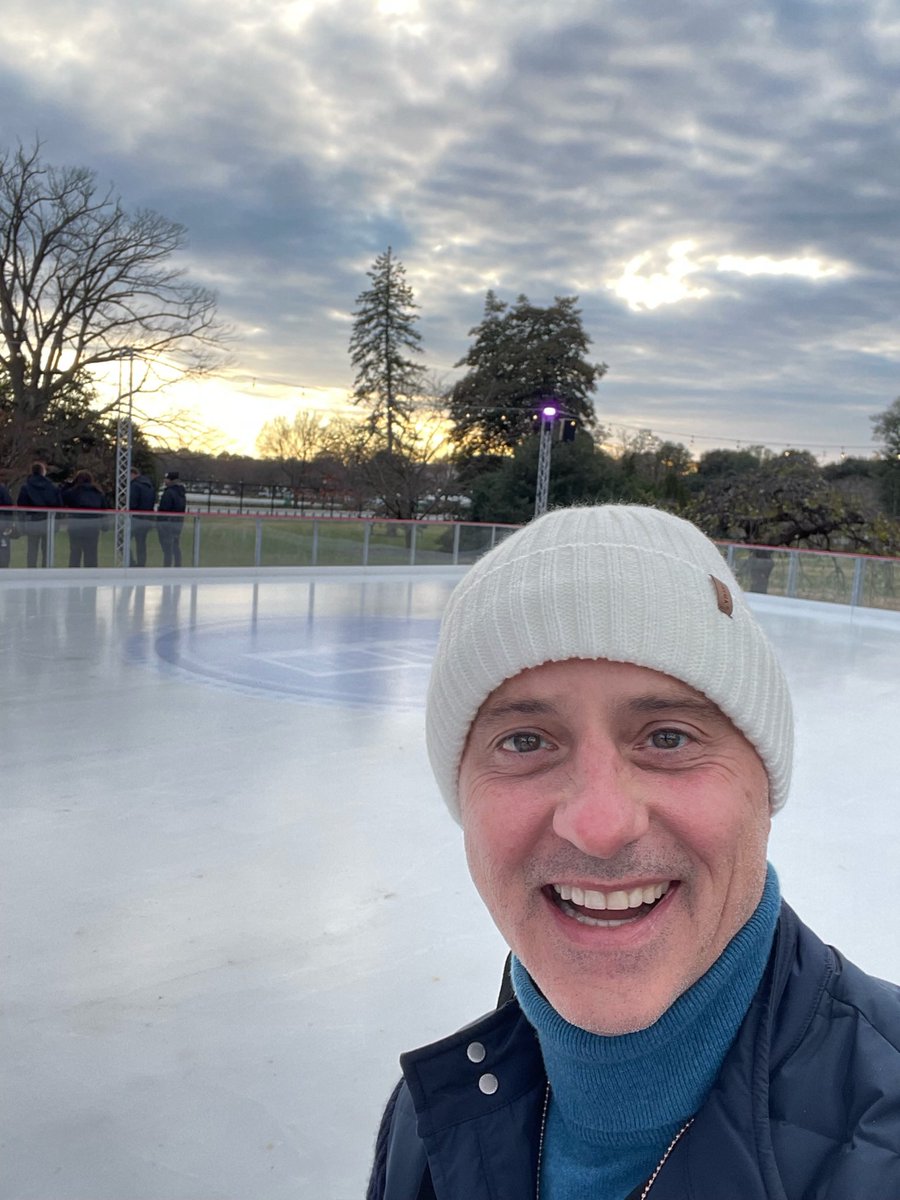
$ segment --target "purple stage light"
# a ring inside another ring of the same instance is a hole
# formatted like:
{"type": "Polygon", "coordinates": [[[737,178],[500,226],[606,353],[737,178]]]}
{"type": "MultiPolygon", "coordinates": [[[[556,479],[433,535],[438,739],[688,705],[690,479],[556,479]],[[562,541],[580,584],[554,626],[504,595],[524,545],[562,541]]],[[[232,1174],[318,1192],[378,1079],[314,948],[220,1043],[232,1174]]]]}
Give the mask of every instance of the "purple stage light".
{"type": "Polygon", "coordinates": [[[550,405],[542,407],[542,416],[547,419],[555,417],[557,414],[557,407],[550,405]]]}

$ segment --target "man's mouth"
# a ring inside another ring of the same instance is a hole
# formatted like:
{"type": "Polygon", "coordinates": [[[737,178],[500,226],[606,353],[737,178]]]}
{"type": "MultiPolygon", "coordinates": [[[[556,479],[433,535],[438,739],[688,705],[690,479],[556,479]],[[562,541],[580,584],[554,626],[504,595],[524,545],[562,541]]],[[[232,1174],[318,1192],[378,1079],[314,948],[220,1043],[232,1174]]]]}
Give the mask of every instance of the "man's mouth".
{"type": "Polygon", "coordinates": [[[629,889],[605,891],[578,887],[565,884],[553,884],[544,891],[561,911],[581,924],[611,928],[631,922],[646,915],[653,910],[670,889],[672,880],[629,889]],[[600,912],[616,915],[599,916],[600,912]]]}

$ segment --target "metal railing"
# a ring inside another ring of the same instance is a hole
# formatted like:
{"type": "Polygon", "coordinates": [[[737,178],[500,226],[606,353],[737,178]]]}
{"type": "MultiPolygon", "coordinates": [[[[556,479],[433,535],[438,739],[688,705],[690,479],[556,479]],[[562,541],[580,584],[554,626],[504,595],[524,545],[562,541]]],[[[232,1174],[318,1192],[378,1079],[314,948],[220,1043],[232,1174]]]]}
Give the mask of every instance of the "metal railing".
{"type": "MultiPolygon", "coordinates": [[[[510,525],[444,521],[399,521],[375,518],[246,514],[187,513],[177,539],[183,567],[251,569],[330,566],[386,567],[470,564],[517,528],[510,525]]],[[[900,559],[728,543],[719,548],[746,591],[900,611],[900,559]]],[[[0,565],[8,554],[11,568],[26,568],[30,554],[37,566],[62,567],[70,561],[71,528],[92,515],[98,523],[98,567],[116,566],[112,512],[80,513],[75,518],[66,510],[1,510],[0,515],[0,565]],[[14,526],[15,538],[4,531],[14,526]]],[[[158,568],[164,565],[164,542],[173,540],[169,521],[160,539],[161,519],[156,513],[119,514],[125,525],[125,565],[135,568],[139,543],[146,545],[146,567],[158,568]]]]}

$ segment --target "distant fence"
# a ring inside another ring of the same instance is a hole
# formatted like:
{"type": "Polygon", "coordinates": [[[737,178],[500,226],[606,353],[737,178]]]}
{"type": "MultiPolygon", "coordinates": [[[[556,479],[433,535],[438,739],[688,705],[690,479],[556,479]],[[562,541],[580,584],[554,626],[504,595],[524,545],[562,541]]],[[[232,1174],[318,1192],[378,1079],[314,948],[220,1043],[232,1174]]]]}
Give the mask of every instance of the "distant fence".
{"type": "MultiPolygon", "coordinates": [[[[444,521],[399,521],[374,518],[279,515],[186,514],[178,538],[183,566],[198,568],[228,568],[241,569],[331,566],[389,567],[470,564],[515,530],[516,526],[444,521]]],[[[789,597],[900,611],[900,559],[727,543],[719,547],[745,590],[789,597]]],[[[66,510],[0,510],[0,563],[8,553],[10,568],[26,568],[29,550],[39,566],[60,567],[68,564],[72,527],[78,532],[93,515],[99,531],[98,566],[135,565],[139,543],[144,543],[147,568],[163,567],[163,541],[172,542],[172,527],[168,521],[161,540],[162,517],[156,514],[71,513],[66,510]],[[128,564],[115,563],[114,520],[126,522],[128,564]]]]}
{"type": "MultiPolygon", "coordinates": [[[[251,484],[240,481],[234,484],[222,484],[215,481],[189,480],[182,477],[181,481],[185,488],[188,511],[192,513],[249,514],[330,516],[345,514],[352,503],[352,498],[334,489],[294,489],[279,483],[251,484]]],[[[363,515],[353,504],[348,510],[354,515],[363,515]]]]}

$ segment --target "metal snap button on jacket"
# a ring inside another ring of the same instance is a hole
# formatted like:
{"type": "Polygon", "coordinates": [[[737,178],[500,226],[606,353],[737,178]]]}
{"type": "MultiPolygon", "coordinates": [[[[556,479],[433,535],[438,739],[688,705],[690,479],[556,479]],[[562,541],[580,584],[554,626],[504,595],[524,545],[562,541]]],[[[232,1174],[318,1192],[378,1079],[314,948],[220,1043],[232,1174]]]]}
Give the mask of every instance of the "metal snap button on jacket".
{"type": "Polygon", "coordinates": [[[483,1061],[486,1056],[486,1052],[482,1043],[476,1041],[469,1044],[466,1051],[468,1059],[474,1063],[479,1063],[483,1061]]]}

